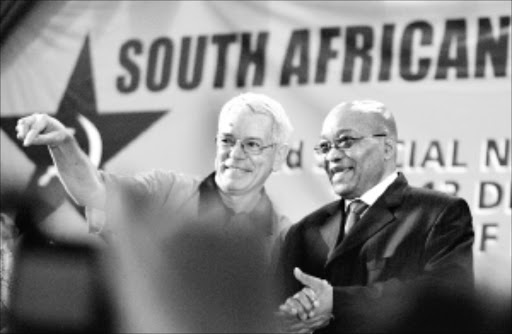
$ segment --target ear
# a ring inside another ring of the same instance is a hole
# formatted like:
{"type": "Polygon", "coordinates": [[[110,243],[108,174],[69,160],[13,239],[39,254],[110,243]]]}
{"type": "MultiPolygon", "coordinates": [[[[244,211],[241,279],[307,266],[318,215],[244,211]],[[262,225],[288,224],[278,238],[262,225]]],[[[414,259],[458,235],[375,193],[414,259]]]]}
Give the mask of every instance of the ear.
{"type": "Polygon", "coordinates": [[[384,141],[384,156],[385,160],[387,160],[394,159],[395,155],[396,148],[396,144],[394,139],[389,137],[386,137],[384,141]]]}
{"type": "Polygon", "coordinates": [[[274,172],[279,171],[282,165],[286,160],[289,151],[289,147],[288,144],[282,144],[278,146],[276,150],[273,166],[273,170],[274,172]]]}

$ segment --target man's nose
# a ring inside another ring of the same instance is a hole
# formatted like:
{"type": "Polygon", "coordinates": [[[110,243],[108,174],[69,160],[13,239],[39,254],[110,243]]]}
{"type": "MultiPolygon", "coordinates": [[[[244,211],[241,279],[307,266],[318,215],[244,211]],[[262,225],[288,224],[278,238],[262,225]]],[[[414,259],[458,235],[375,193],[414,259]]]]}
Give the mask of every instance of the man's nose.
{"type": "Polygon", "coordinates": [[[246,157],[246,153],[240,140],[237,140],[234,145],[231,149],[230,154],[231,157],[235,158],[242,159],[246,157]]]}
{"type": "Polygon", "coordinates": [[[344,151],[336,148],[335,147],[331,147],[329,151],[326,154],[325,159],[328,161],[338,161],[345,155],[346,155],[344,151]]]}

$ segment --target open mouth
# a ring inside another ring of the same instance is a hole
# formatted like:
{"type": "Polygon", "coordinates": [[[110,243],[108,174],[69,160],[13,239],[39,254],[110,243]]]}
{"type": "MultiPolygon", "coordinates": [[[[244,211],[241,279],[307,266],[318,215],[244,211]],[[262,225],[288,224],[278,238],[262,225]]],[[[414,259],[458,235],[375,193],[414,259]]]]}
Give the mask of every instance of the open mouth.
{"type": "Polygon", "coordinates": [[[239,172],[243,172],[247,173],[252,171],[249,169],[237,166],[232,166],[224,165],[224,167],[226,171],[239,172]]]}
{"type": "Polygon", "coordinates": [[[339,181],[341,180],[352,172],[355,169],[352,167],[335,167],[330,169],[331,180],[334,181],[339,181]]]}

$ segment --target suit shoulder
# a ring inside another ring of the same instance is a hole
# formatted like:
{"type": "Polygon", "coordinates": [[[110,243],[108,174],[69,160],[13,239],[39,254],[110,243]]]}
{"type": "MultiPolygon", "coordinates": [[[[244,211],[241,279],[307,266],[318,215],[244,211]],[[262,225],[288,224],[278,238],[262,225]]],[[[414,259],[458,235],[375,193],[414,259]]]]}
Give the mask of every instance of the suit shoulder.
{"type": "Polygon", "coordinates": [[[306,230],[315,225],[321,225],[326,221],[328,217],[336,213],[340,206],[340,200],[336,200],[323,206],[312,212],[308,214],[296,223],[292,224],[287,231],[286,235],[286,239],[288,243],[292,243],[296,242],[302,238],[306,230]]]}
{"type": "Polygon", "coordinates": [[[423,206],[446,206],[453,205],[457,204],[467,206],[467,202],[463,198],[452,195],[439,191],[431,189],[419,187],[415,187],[409,186],[406,192],[406,196],[409,201],[416,202],[423,206]]]}
{"type": "Polygon", "coordinates": [[[339,208],[340,204],[340,200],[336,200],[325,205],[308,214],[294,225],[305,225],[314,224],[323,221],[326,217],[335,213],[339,208]]]}

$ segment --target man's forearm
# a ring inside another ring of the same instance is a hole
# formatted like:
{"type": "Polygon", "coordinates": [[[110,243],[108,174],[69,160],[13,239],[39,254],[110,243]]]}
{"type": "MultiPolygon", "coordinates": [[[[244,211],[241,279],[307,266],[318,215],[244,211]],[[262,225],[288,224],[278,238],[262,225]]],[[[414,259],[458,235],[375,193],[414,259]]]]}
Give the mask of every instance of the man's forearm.
{"type": "Polygon", "coordinates": [[[68,193],[74,200],[79,205],[92,207],[100,209],[104,208],[106,197],[106,192],[105,187],[98,174],[98,170],[91,162],[85,153],[83,152],[72,134],[68,134],[66,140],[55,146],[49,146],[50,153],[59,173],[59,175],[68,193]]]}

